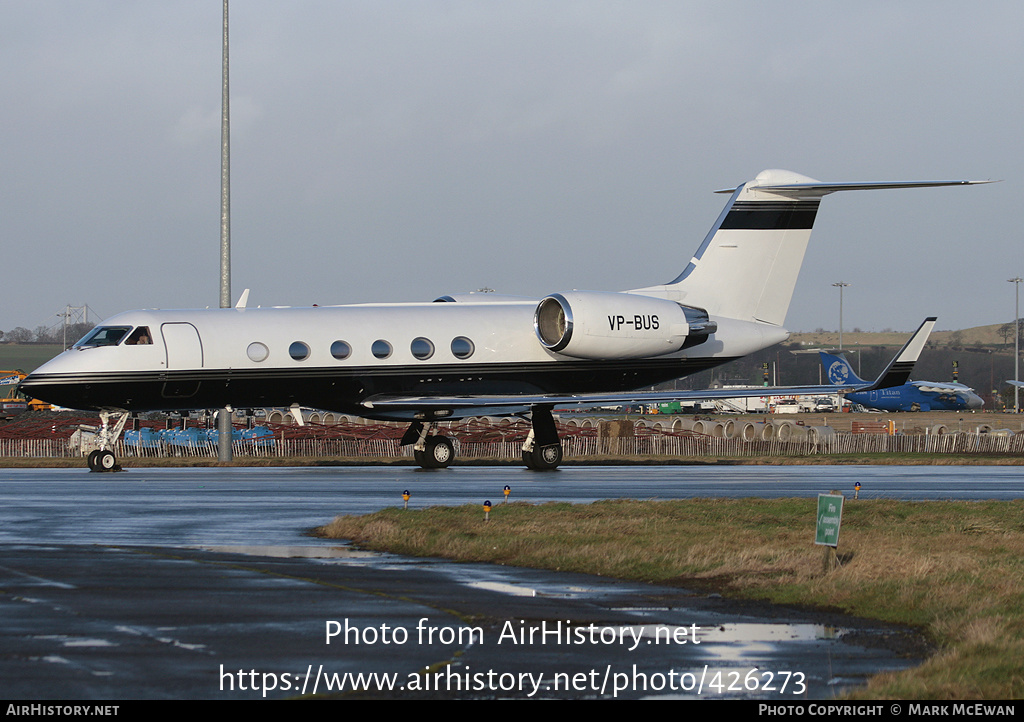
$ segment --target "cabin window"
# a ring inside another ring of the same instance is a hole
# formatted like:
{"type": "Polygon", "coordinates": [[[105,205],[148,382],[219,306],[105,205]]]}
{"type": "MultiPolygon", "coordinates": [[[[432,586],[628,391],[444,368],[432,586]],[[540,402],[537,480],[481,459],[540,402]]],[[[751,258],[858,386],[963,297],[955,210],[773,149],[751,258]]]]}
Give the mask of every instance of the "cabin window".
{"type": "Polygon", "coordinates": [[[153,341],[148,327],[143,327],[141,326],[136,328],[126,340],[124,345],[152,345],[153,341]]]}
{"type": "Polygon", "coordinates": [[[470,357],[474,353],[475,347],[472,341],[465,336],[455,337],[451,343],[451,350],[453,355],[460,359],[465,359],[470,357]]]}
{"type": "Polygon", "coordinates": [[[119,344],[129,332],[132,328],[129,326],[115,326],[111,327],[101,326],[92,331],[76,344],[76,347],[103,346],[113,346],[119,344]]]}
{"type": "Polygon", "coordinates": [[[429,340],[422,337],[418,337],[413,340],[411,344],[411,352],[414,357],[420,360],[425,360],[430,358],[434,353],[434,344],[429,340]]]}
{"type": "Polygon", "coordinates": [[[269,355],[269,349],[265,344],[258,342],[252,342],[247,349],[247,355],[249,359],[255,362],[261,362],[267,359],[269,355]]]}
{"type": "Polygon", "coordinates": [[[351,346],[346,342],[339,340],[332,343],[330,350],[333,357],[338,360],[346,360],[351,354],[351,346]]]}
{"type": "Polygon", "coordinates": [[[392,347],[390,343],[384,340],[377,340],[372,345],[371,350],[374,356],[379,359],[386,359],[392,354],[392,347]]]}
{"type": "Polygon", "coordinates": [[[293,360],[302,361],[308,358],[310,354],[310,348],[306,343],[299,341],[295,341],[289,347],[289,354],[293,360]]]}

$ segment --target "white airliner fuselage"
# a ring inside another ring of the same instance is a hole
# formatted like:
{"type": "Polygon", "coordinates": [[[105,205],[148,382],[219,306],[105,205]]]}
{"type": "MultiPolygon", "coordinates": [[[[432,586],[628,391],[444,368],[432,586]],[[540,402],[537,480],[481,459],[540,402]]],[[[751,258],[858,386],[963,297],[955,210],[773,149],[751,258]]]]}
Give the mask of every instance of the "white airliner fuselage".
{"type": "MultiPolygon", "coordinates": [[[[87,339],[39,369],[30,388],[40,398],[60,398],[63,406],[87,409],[177,410],[239,406],[308,406],[385,419],[413,418],[413,410],[375,410],[362,403],[379,395],[422,395],[567,394],[625,391],[680,377],[750,354],[787,338],[786,330],[765,324],[720,318],[721,333],[711,333],[699,347],[679,352],[687,333],[671,343],[650,328],[647,335],[669,352],[644,358],[572,358],[550,350],[540,342],[533,326],[537,302],[496,301],[323,307],[131,311],[106,319],[100,328],[121,331],[116,344],[87,339]],[[126,343],[129,333],[145,328],[147,343],[126,343]]],[[[618,315],[635,319],[626,302],[608,323],[608,339],[635,334],[631,326],[616,330],[618,315]]]]}
{"type": "MultiPolygon", "coordinates": [[[[789,337],[783,325],[821,198],[836,191],[971,184],[967,181],[872,183],[824,183],[787,171],[769,170],[734,189],[720,217],[678,277],[666,284],[625,292],[566,291],[538,299],[471,294],[444,297],[433,303],[280,308],[132,311],[109,318],[74,347],[36,370],[20,385],[28,395],[72,408],[125,412],[261,406],[308,406],[382,419],[409,419],[412,423],[402,443],[412,443],[423,466],[446,466],[452,455],[451,442],[436,433],[436,420],[492,411],[530,413],[533,430],[524,447],[524,459],[530,468],[555,468],[562,452],[550,410],[555,404],[644,402],[654,398],[633,390],[707,369],[771,346],[789,337]]],[[[902,384],[931,326],[926,324],[893,363],[902,384]]],[[[711,398],[708,390],[673,393],[674,398],[711,398]]],[[[114,460],[107,450],[89,463],[108,468],[114,460]]],[[[786,393],[828,394],[833,387],[809,387],[786,393]]],[[[893,383],[890,372],[872,386],[893,383]]]]}

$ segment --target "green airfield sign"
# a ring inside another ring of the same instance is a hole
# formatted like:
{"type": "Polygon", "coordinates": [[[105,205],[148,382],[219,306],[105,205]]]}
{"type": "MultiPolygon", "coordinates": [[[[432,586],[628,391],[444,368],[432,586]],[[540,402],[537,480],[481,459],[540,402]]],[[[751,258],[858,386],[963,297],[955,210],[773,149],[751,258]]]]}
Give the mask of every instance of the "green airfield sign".
{"type": "Polygon", "coordinates": [[[819,494],[818,498],[816,531],[815,544],[837,547],[839,535],[844,497],[840,494],[819,494]]]}

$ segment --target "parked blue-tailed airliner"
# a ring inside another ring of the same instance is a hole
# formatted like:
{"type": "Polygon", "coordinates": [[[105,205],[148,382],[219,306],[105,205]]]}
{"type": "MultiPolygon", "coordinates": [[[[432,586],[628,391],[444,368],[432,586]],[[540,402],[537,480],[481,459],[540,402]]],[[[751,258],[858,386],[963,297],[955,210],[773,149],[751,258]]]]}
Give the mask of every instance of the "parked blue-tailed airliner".
{"type": "MultiPolygon", "coordinates": [[[[973,410],[982,408],[983,400],[968,387],[959,383],[920,381],[912,381],[899,386],[856,393],[847,393],[844,398],[868,408],[886,411],[973,410]]],[[[859,379],[844,356],[819,352],[830,383],[838,385],[859,383],[859,379]]]]}

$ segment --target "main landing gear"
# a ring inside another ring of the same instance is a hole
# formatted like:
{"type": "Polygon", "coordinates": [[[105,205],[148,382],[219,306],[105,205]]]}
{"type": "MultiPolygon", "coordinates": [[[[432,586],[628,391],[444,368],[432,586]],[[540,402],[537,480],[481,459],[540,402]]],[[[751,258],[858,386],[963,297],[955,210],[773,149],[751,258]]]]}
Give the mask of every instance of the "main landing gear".
{"type": "Polygon", "coordinates": [[[532,428],[523,446],[522,453],[522,458],[528,469],[539,471],[556,469],[562,460],[562,449],[550,408],[544,407],[534,407],[532,413],[532,428]]]}
{"type": "Polygon", "coordinates": [[[428,469],[447,468],[455,457],[454,447],[450,439],[440,434],[428,435],[431,430],[436,430],[436,421],[425,424],[420,421],[414,421],[404,434],[400,444],[403,445],[414,444],[414,460],[421,468],[428,469]]]}
{"type": "MultiPolygon", "coordinates": [[[[522,458],[527,468],[539,471],[556,469],[562,461],[562,449],[555,424],[549,407],[533,407],[531,416],[532,428],[522,448],[522,458]]],[[[451,440],[437,432],[437,423],[433,421],[426,423],[414,420],[401,439],[400,445],[413,445],[415,463],[425,469],[447,468],[455,458],[454,448],[451,440]]]]}

